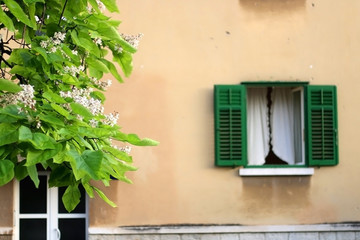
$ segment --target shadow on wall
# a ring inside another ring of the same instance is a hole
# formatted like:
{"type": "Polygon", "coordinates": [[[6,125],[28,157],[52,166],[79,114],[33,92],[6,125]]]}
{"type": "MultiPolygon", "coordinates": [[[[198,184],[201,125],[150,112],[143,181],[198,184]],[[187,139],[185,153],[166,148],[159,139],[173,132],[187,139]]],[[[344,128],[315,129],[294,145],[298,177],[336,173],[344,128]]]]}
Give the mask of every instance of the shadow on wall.
{"type": "Polygon", "coordinates": [[[259,218],[272,216],[276,216],[282,212],[286,213],[295,218],[301,211],[308,208],[310,203],[309,199],[310,177],[250,177],[248,178],[243,178],[243,192],[241,201],[247,202],[246,209],[242,209],[242,212],[247,212],[251,218],[259,218]]]}
{"type": "Polygon", "coordinates": [[[262,13],[263,12],[276,12],[274,13],[288,12],[297,11],[305,9],[306,4],[306,0],[239,0],[239,3],[245,10],[250,11],[262,13]]]}

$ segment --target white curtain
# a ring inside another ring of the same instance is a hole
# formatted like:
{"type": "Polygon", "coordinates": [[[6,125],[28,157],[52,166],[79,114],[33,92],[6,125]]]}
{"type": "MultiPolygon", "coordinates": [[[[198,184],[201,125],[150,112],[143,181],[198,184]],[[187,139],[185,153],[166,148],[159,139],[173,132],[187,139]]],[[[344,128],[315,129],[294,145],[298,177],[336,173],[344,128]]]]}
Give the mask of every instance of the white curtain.
{"type": "Polygon", "coordinates": [[[273,150],[276,155],[281,159],[291,165],[295,164],[294,138],[294,122],[293,103],[292,98],[293,96],[291,90],[288,88],[273,88],[272,101],[273,99],[272,108],[271,120],[272,128],[272,140],[273,150]]]}
{"type": "MultiPolygon", "coordinates": [[[[263,165],[265,162],[265,158],[269,152],[269,135],[267,97],[267,88],[247,88],[247,135],[248,165],[263,165]]],[[[274,153],[281,159],[291,165],[295,164],[294,141],[294,119],[292,93],[290,88],[274,88],[271,97],[272,100],[271,111],[272,144],[274,153]]]]}
{"type": "Polygon", "coordinates": [[[265,162],[265,158],[269,151],[269,133],[267,123],[267,101],[266,97],[267,89],[265,88],[248,88],[247,91],[247,141],[248,165],[263,165],[265,162]]]}

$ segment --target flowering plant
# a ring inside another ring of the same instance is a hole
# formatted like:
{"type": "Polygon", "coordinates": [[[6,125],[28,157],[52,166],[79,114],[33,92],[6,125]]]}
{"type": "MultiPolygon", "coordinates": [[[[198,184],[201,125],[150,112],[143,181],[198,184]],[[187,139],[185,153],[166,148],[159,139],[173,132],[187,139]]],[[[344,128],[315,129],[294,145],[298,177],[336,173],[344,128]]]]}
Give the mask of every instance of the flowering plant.
{"type": "Polygon", "coordinates": [[[150,139],[141,139],[135,134],[124,134],[117,125],[118,113],[104,114],[103,104],[105,100],[104,90],[112,84],[110,80],[102,81],[103,73],[111,73],[114,78],[120,82],[124,81],[114,64],[119,64],[124,76],[129,76],[132,70],[132,55],[136,50],[141,35],[130,36],[118,33],[117,28],[120,22],[112,20],[101,12],[106,9],[111,12],[118,12],[115,0],[2,0],[0,10],[0,55],[0,186],[10,182],[14,177],[19,180],[29,176],[37,187],[39,184],[38,169],[50,170],[49,187],[67,187],[62,199],[67,210],[72,211],[80,201],[79,187],[81,184],[91,198],[96,193],[110,205],[116,205],[105,196],[101,190],[91,185],[91,180],[102,181],[106,186],[112,178],[127,182],[131,182],[125,175],[125,171],[134,170],[129,146],[117,147],[112,144],[112,139],[134,145],[143,146],[157,145],[157,142],[150,139]],[[112,56],[112,61],[105,57],[109,52],[112,56]]]}

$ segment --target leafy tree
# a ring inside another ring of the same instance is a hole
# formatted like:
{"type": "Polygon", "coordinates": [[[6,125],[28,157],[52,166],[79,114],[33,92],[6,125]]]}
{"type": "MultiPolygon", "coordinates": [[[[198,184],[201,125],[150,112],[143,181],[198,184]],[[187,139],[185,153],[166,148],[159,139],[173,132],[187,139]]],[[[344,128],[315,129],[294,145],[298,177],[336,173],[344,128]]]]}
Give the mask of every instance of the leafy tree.
{"type": "Polygon", "coordinates": [[[14,177],[19,180],[29,176],[37,187],[39,185],[38,170],[43,169],[50,170],[49,187],[68,187],[62,198],[67,211],[72,211],[79,202],[79,185],[83,186],[90,198],[96,193],[110,205],[115,206],[98,188],[91,185],[91,180],[101,181],[107,186],[113,178],[130,183],[124,172],[135,170],[127,147],[120,148],[112,145],[112,140],[143,146],[156,145],[158,142],[148,139],[140,139],[137,135],[123,133],[117,123],[118,114],[104,114],[103,104],[105,100],[104,92],[111,82],[102,80],[104,73],[109,73],[120,82],[124,82],[115,65],[119,65],[123,76],[129,76],[132,70],[132,55],[136,50],[140,35],[128,36],[117,31],[120,22],[111,19],[102,13],[106,9],[111,12],[119,12],[114,0],[0,0],[0,31],[1,35],[0,46],[0,106],[0,186],[10,182],[14,177]]]}

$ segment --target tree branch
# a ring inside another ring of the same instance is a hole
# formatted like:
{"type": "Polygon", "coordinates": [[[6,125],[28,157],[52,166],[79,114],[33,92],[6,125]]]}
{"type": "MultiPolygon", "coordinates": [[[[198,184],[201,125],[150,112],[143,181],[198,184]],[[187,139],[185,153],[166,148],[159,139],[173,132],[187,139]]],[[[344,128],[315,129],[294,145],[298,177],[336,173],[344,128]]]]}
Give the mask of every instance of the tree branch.
{"type": "Polygon", "coordinates": [[[58,26],[60,26],[61,21],[66,7],[68,0],[66,0],[64,6],[62,10],[62,13],[61,13],[59,21],[58,26]]]}

